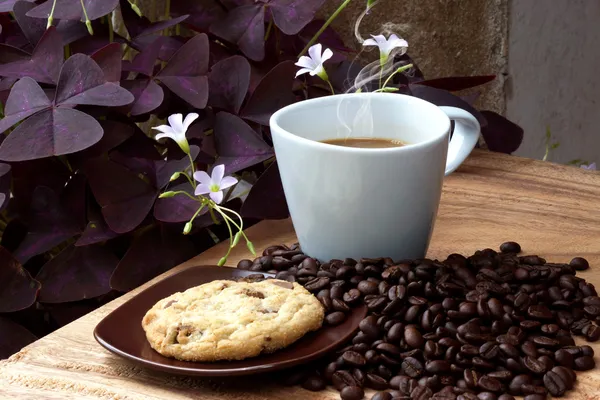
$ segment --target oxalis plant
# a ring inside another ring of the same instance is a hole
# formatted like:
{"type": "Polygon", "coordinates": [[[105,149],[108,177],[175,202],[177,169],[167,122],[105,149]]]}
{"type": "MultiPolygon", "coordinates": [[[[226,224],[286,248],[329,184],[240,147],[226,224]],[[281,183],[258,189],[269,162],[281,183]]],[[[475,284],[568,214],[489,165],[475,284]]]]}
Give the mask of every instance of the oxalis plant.
{"type": "Polygon", "coordinates": [[[221,264],[235,245],[244,240],[252,252],[254,248],[242,229],[262,219],[280,219],[289,217],[268,128],[269,116],[282,107],[306,99],[349,92],[384,91],[415,96],[437,104],[465,108],[481,121],[483,138],[490,150],[510,153],[519,147],[523,132],[519,127],[492,111],[478,110],[473,105],[480,93],[478,87],[494,79],[493,75],[426,79],[416,62],[406,53],[407,45],[396,31],[361,32],[361,20],[373,18],[374,1],[367,4],[355,27],[359,51],[346,46],[330,25],[352,0],[344,0],[336,11],[325,19],[314,18],[325,0],[167,0],[165,9],[145,9],[135,0],[0,0],[0,283],[0,358],[149,280],[221,241],[230,243],[221,264]],[[366,66],[362,61],[377,47],[381,56],[366,66]]]}

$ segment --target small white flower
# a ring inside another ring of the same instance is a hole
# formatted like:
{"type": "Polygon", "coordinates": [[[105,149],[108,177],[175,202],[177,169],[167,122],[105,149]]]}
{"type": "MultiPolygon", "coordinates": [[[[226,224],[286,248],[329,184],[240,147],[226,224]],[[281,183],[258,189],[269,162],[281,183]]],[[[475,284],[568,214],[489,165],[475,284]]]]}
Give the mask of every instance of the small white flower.
{"type": "Polygon", "coordinates": [[[588,165],[581,165],[581,168],[586,170],[595,171],[597,170],[597,167],[595,162],[588,165]]]}
{"type": "Polygon", "coordinates": [[[155,139],[158,140],[165,138],[169,138],[175,141],[186,154],[189,154],[190,150],[188,142],[186,137],[186,133],[191,124],[200,116],[196,113],[191,113],[186,116],[184,121],[182,114],[174,114],[168,117],[169,125],[163,125],[151,128],[163,132],[156,135],[155,139]]]}
{"type": "Polygon", "coordinates": [[[387,40],[384,35],[370,35],[374,38],[368,39],[363,42],[363,46],[375,46],[379,47],[380,53],[380,60],[383,65],[388,59],[392,51],[396,48],[401,48],[401,54],[405,54],[408,44],[406,40],[399,38],[396,34],[391,34],[387,40]]]}
{"type": "Polygon", "coordinates": [[[198,171],[193,174],[194,179],[200,183],[196,188],[195,195],[200,195],[209,194],[209,196],[215,203],[220,204],[223,199],[223,190],[235,185],[238,181],[236,178],[229,176],[224,177],[225,166],[222,164],[214,167],[212,171],[212,176],[210,176],[204,171],[198,171]]]}
{"type": "Polygon", "coordinates": [[[333,56],[333,52],[329,49],[325,49],[322,53],[322,44],[315,44],[308,49],[309,57],[305,56],[301,56],[297,63],[295,65],[302,68],[297,72],[296,77],[306,73],[308,73],[312,76],[316,75],[325,81],[329,80],[326,72],[322,64],[333,56]]]}

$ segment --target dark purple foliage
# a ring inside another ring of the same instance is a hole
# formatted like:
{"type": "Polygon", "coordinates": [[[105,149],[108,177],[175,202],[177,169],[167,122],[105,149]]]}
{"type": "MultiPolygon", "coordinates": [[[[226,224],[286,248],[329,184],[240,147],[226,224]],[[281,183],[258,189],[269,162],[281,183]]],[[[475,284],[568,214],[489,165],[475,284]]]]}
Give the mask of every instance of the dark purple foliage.
{"type": "Polygon", "coordinates": [[[17,311],[25,309],[29,307],[35,302],[37,294],[40,288],[40,283],[33,279],[27,271],[22,266],[4,247],[0,247],[0,264],[3,268],[0,268],[0,312],[4,313],[17,311]]]}
{"type": "MultiPolygon", "coordinates": [[[[54,19],[78,20],[85,21],[81,0],[48,0],[31,10],[27,15],[31,17],[47,19],[50,14],[53,6],[53,2],[56,1],[54,12],[54,19]]],[[[119,0],[82,0],[90,20],[94,20],[106,15],[113,11],[118,6],[119,0]]]]}
{"type": "MultiPolygon", "coordinates": [[[[189,159],[173,141],[155,142],[152,127],[163,123],[173,113],[199,113],[187,134],[196,170],[210,171],[214,164],[225,164],[227,173],[254,184],[244,202],[238,197],[223,204],[251,220],[285,218],[289,216],[268,126],[271,115],[282,107],[304,99],[329,95],[329,87],[316,77],[295,79],[297,56],[324,23],[313,18],[325,0],[172,0],[171,14],[154,22],[135,13],[128,0],[83,0],[95,35],[88,34],[80,0],[57,0],[52,28],[45,29],[53,0],[0,0],[0,209],[5,226],[0,239],[0,314],[0,358],[6,357],[36,338],[32,333],[43,335],[116,297],[119,291],[131,290],[215,244],[207,229],[222,241],[229,236],[224,224],[216,225],[206,209],[199,214],[188,237],[181,233],[184,225],[198,209],[200,203],[185,196],[157,199],[163,190],[194,192],[185,176],[170,182],[172,175],[189,166],[189,159]],[[111,34],[108,19],[119,3],[128,35],[111,34]],[[197,31],[192,36],[179,25],[197,31]],[[33,318],[20,318],[24,311],[33,318]]],[[[490,150],[511,153],[522,143],[523,130],[493,111],[478,111],[473,105],[480,92],[467,95],[452,93],[488,83],[494,76],[451,77],[426,80],[417,63],[405,54],[395,58],[395,62],[415,64],[408,75],[397,75],[391,82],[401,93],[416,96],[437,104],[464,108],[479,118],[484,138],[490,150]]],[[[362,67],[331,26],[317,40],[334,51],[334,57],[324,64],[337,94],[349,90],[362,67]]]]}
{"type": "Polygon", "coordinates": [[[0,359],[5,359],[9,357],[37,339],[37,337],[20,325],[4,317],[0,317],[0,336],[2,339],[0,342],[0,359]]]}
{"type": "Polygon", "coordinates": [[[128,251],[117,266],[110,280],[110,285],[113,289],[125,292],[131,290],[147,281],[195,255],[195,251],[191,242],[185,237],[172,231],[163,226],[153,226],[143,232],[133,242],[128,251]]]}
{"type": "Polygon", "coordinates": [[[112,252],[105,247],[96,244],[81,247],[71,246],[67,248],[44,265],[35,278],[42,284],[38,300],[46,303],[60,303],[93,298],[108,293],[111,289],[109,283],[111,275],[115,269],[119,260],[112,252]]]}

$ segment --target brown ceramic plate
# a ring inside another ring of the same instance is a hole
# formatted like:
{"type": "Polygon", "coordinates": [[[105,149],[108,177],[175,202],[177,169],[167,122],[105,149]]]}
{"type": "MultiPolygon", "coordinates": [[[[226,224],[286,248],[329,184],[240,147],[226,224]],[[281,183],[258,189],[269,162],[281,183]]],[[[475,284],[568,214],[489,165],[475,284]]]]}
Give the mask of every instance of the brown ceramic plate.
{"type": "Polygon", "coordinates": [[[305,363],[323,356],[348,340],[357,329],[359,323],[366,315],[366,307],[355,308],[344,323],[334,327],[325,326],[317,331],[308,334],[292,345],[274,353],[240,361],[235,361],[208,363],[186,362],[164,357],[152,349],[147,341],[141,325],[141,321],[146,312],[159,300],[180,291],[215,280],[236,278],[256,273],[232,268],[212,266],[196,266],[181,271],[159,282],[143,291],[106,316],[95,328],[94,336],[101,345],[113,353],[133,361],[145,367],[170,373],[199,376],[239,376],[278,370],[305,363]]]}

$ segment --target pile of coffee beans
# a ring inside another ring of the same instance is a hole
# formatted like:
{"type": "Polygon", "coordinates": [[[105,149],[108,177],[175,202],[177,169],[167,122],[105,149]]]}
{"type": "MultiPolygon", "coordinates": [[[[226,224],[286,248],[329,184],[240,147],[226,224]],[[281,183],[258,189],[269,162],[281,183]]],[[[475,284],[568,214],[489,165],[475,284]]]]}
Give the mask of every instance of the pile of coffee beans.
{"type": "Polygon", "coordinates": [[[344,321],[353,306],[365,304],[369,314],[360,322],[359,329],[349,344],[325,360],[286,373],[288,383],[318,392],[331,385],[339,391],[342,400],[364,399],[366,387],[376,390],[372,400],[509,400],[522,395],[527,400],[545,399],[549,393],[557,398],[572,389],[576,380],[576,372],[595,368],[593,349],[589,346],[576,346],[572,335],[584,336],[588,341],[600,340],[600,299],[593,285],[576,276],[576,271],[590,268],[584,258],[575,258],[568,264],[549,263],[535,255],[519,256],[521,249],[515,241],[500,245],[500,253],[488,248],[467,257],[453,253],[443,262],[427,259],[394,261],[388,258],[332,260],[322,263],[302,253],[298,245],[268,247],[258,259],[240,261],[238,268],[252,271],[273,273],[280,279],[301,284],[318,298],[326,310],[325,324],[336,325],[344,321]]]}

